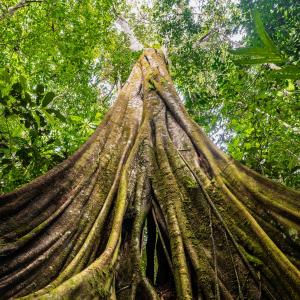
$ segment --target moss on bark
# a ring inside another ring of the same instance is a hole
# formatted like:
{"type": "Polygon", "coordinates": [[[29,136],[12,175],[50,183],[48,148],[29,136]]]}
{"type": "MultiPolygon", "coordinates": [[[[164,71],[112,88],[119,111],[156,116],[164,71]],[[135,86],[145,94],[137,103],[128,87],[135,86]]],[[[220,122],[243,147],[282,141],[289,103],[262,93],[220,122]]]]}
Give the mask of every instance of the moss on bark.
{"type": "Polygon", "coordinates": [[[300,291],[300,245],[299,241],[300,215],[299,193],[267,179],[228,157],[213,144],[194,121],[190,119],[181,102],[171,81],[163,54],[155,49],[146,49],[134,67],[130,76],[109,113],[93,135],[73,156],[46,174],[14,192],[0,196],[0,298],[47,299],[276,299],[299,299],[300,291]],[[142,260],[144,249],[148,249],[146,267],[142,260]],[[146,234],[146,220],[148,220],[148,238],[146,234]]]}

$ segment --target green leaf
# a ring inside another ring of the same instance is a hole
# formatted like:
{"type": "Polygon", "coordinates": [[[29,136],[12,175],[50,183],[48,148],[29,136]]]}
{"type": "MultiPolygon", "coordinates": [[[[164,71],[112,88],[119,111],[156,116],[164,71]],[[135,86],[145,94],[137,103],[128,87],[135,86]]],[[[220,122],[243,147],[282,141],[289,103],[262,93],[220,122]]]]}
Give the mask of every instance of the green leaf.
{"type": "Polygon", "coordinates": [[[19,79],[20,83],[21,84],[23,89],[26,89],[27,87],[27,80],[25,76],[21,75],[20,75],[19,79]]]}
{"type": "Polygon", "coordinates": [[[259,13],[257,10],[254,10],[253,16],[256,30],[259,36],[266,48],[268,48],[272,50],[272,52],[277,53],[279,53],[275,45],[270,37],[266,31],[263,23],[259,13]]]}
{"type": "Polygon", "coordinates": [[[280,63],[284,62],[284,59],[276,47],[274,43],[268,34],[265,29],[259,13],[256,9],[253,14],[255,26],[257,32],[259,37],[263,43],[265,47],[247,47],[230,50],[231,54],[238,55],[243,58],[234,59],[234,62],[247,65],[269,63],[280,63]]]}
{"type": "Polygon", "coordinates": [[[1,69],[0,72],[0,80],[5,81],[3,82],[9,83],[10,81],[10,75],[7,69],[1,69]]]}
{"type": "Polygon", "coordinates": [[[48,110],[43,110],[43,114],[45,115],[46,119],[49,123],[53,125],[55,123],[55,119],[54,118],[51,114],[51,113],[48,112],[48,110]]]}
{"type": "Polygon", "coordinates": [[[40,84],[38,84],[36,88],[36,93],[38,96],[43,94],[44,92],[44,85],[40,84]]]}
{"type": "Polygon", "coordinates": [[[273,56],[278,57],[278,53],[276,52],[271,52],[270,49],[257,47],[243,47],[245,48],[240,48],[232,50],[229,50],[230,53],[243,56],[257,56],[264,57],[273,56]]]}
{"type": "Polygon", "coordinates": [[[282,59],[276,58],[245,58],[241,59],[235,59],[234,62],[237,63],[247,65],[257,64],[272,63],[282,63],[282,59]]]}
{"type": "Polygon", "coordinates": [[[38,103],[40,103],[40,100],[43,98],[44,94],[44,85],[40,84],[38,84],[36,88],[37,100],[38,103]]]}
{"type": "Polygon", "coordinates": [[[39,127],[41,127],[40,120],[40,118],[38,114],[34,111],[32,111],[32,115],[38,126],[39,127]]]}
{"type": "Polygon", "coordinates": [[[35,112],[38,117],[40,121],[40,126],[43,127],[47,125],[47,123],[44,116],[43,115],[43,111],[36,110],[35,112]]]}
{"type": "Polygon", "coordinates": [[[31,97],[29,93],[27,92],[25,92],[25,97],[23,98],[24,102],[29,103],[31,106],[32,104],[31,97]]]}
{"type": "Polygon", "coordinates": [[[81,123],[83,120],[80,116],[72,115],[71,114],[70,118],[73,122],[77,123],[81,123]]]}
{"type": "Polygon", "coordinates": [[[22,86],[20,82],[16,82],[18,83],[14,83],[12,86],[11,91],[11,95],[15,97],[15,98],[19,98],[21,95],[23,87],[22,86]]]}
{"type": "Polygon", "coordinates": [[[19,137],[12,137],[11,140],[12,143],[19,145],[27,145],[28,143],[26,139],[19,137]]]}
{"type": "Polygon", "coordinates": [[[250,143],[245,143],[244,145],[246,150],[248,150],[252,148],[252,144],[250,143]]]}
{"type": "Polygon", "coordinates": [[[250,127],[251,128],[247,128],[245,131],[246,136],[250,136],[250,135],[254,130],[254,128],[250,127]]]}
{"type": "Polygon", "coordinates": [[[48,111],[51,115],[52,114],[57,118],[63,122],[67,121],[66,120],[66,118],[60,113],[61,112],[55,109],[47,109],[47,113],[48,111]]]}
{"type": "Polygon", "coordinates": [[[0,153],[5,154],[9,154],[10,152],[10,150],[8,148],[0,147],[0,153]]]}
{"type": "Polygon", "coordinates": [[[42,101],[42,106],[45,107],[54,99],[55,95],[55,93],[50,91],[50,92],[47,93],[44,97],[42,101]]]}
{"type": "Polygon", "coordinates": [[[11,159],[5,158],[6,159],[2,159],[1,162],[3,164],[10,164],[11,163],[11,159]]]}
{"type": "Polygon", "coordinates": [[[283,67],[279,70],[273,70],[273,71],[269,73],[269,76],[274,78],[289,79],[300,79],[300,69],[298,66],[288,65],[283,67]]]}

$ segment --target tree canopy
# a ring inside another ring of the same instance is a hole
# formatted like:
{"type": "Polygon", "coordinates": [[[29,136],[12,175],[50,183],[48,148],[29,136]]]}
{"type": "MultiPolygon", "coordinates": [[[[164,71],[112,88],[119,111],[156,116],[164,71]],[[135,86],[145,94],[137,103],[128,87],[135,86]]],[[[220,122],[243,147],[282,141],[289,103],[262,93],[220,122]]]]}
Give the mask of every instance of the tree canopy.
{"type": "Polygon", "coordinates": [[[189,112],[221,148],[243,163],[263,174],[293,187],[299,187],[299,113],[299,85],[297,69],[299,64],[299,4],[294,1],[225,1],[150,1],[146,2],[140,1],[49,1],[5,1],[1,3],[0,83],[1,91],[0,109],[1,113],[0,129],[1,139],[0,155],[1,163],[1,191],[9,191],[43,173],[73,153],[93,131],[111,104],[119,87],[123,85],[134,62],[140,53],[130,49],[128,35],[119,29],[115,21],[121,17],[126,20],[137,37],[144,46],[166,47],[173,80],[189,112]],[[266,32],[281,59],[270,60],[272,50],[261,56],[243,58],[233,51],[241,48],[264,49],[261,31],[266,32]],[[281,76],[281,68],[288,68],[293,73],[291,77],[281,76]],[[261,25],[257,26],[256,11],[260,17],[261,25]]]}

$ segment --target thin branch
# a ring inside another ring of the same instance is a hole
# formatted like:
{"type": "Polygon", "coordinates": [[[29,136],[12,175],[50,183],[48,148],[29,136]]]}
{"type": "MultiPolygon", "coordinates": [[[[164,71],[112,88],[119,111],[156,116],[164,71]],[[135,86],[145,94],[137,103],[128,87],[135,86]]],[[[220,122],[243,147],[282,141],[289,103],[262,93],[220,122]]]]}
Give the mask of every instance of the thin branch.
{"type": "Polygon", "coordinates": [[[129,284],[127,285],[120,288],[118,288],[120,289],[116,291],[116,294],[120,293],[120,292],[130,288],[132,285],[133,284],[129,284]]]}
{"type": "Polygon", "coordinates": [[[40,3],[45,1],[43,0],[21,0],[20,2],[15,5],[8,8],[7,8],[6,12],[3,13],[0,17],[0,21],[6,18],[6,17],[13,16],[18,10],[31,4],[32,3],[40,3]]]}
{"type": "Polygon", "coordinates": [[[199,44],[207,40],[209,37],[211,35],[217,31],[218,31],[217,28],[213,28],[210,30],[200,38],[197,42],[199,44]]]}
{"type": "MultiPolygon", "coordinates": [[[[275,115],[271,115],[263,110],[259,109],[260,108],[255,108],[255,112],[256,111],[265,115],[270,118],[277,120],[279,124],[283,126],[295,134],[299,135],[300,133],[300,128],[296,127],[293,126],[287,123],[276,116],[275,115]]],[[[254,79],[243,92],[244,93],[239,93],[239,96],[245,100],[247,100],[246,97],[246,93],[253,85],[256,81],[260,74],[259,72],[255,77],[254,79]]],[[[245,105],[243,102],[239,101],[236,103],[239,104],[243,106],[245,105]]]]}
{"type": "Polygon", "coordinates": [[[259,109],[260,108],[256,108],[255,110],[260,113],[262,113],[271,118],[276,119],[279,123],[280,124],[284,126],[286,128],[291,131],[295,134],[299,135],[300,133],[300,129],[298,127],[294,127],[291,125],[280,119],[279,118],[264,111],[259,109]]]}
{"type": "Polygon", "coordinates": [[[119,15],[115,23],[115,24],[119,26],[120,30],[121,31],[125,33],[129,39],[130,43],[130,49],[134,51],[138,51],[143,49],[144,48],[142,44],[140,42],[135,35],[128,22],[124,17],[120,16],[119,15]]]}

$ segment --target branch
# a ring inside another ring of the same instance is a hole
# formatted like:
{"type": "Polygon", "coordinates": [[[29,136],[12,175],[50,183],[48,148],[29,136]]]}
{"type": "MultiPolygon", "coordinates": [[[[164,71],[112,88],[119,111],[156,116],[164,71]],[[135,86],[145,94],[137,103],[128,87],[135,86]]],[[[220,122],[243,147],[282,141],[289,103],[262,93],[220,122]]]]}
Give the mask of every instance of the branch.
{"type": "Polygon", "coordinates": [[[211,35],[215,33],[216,32],[218,32],[218,28],[215,27],[211,29],[201,37],[197,40],[195,42],[193,45],[193,47],[199,47],[200,45],[205,43],[210,39],[211,35]]]}
{"type": "Polygon", "coordinates": [[[43,0],[21,0],[20,2],[15,5],[8,8],[7,11],[0,16],[0,21],[4,19],[9,16],[13,16],[18,10],[31,4],[32,3],[40,3],[45,1],[43,0]]]}
{"type": "Polygon", "coordinates": [[[127,20],[123,17],[122,16],[118,16],[118,17],[115,23],[117,24],[115,25],[119,25],[119,29],[126,34],[129,39],[130,43],[130,49],[134,51],[138,51],[143,49],[144,47],[139,41],[136,37],[133,31],[129,25],[127,20]]]}
{"type": "Polygon", "coordinates": [[[297,127],[293,127],[293,126],[289,124],[277,117],[273,115],[271,115],[268,113],[258,108],[255,108],[256,111],[260,113],[264,114],[270,118],[276,119],[279,123],[280,124],[284,126],[286,128],[291,131],[295,134],[300,134],[300,129],[297,127]]]}
{"type": "MultiPolygon", "coordinates": [[[[271,115],[265,111],[260,109],[256,107],[255,110],[256,111],[263,114],[272,119],[273,119],[277,120],[279,124],[283,126],[295,134],[299,135],[300,133],[300,128],[295,126],[293,126],[287,123],[281,119],[274,115],[271,115]]],[[[240,101],[239,101],[236,103],[244,106],[244,103],[240,101]]]]}
{"type": "Polygon", "coordinates": [[[199,44],[207,40],[210,35],[217,31],[217,28],[213,28],[210,30],[197,41],[198,45],[199,44]]]}

